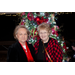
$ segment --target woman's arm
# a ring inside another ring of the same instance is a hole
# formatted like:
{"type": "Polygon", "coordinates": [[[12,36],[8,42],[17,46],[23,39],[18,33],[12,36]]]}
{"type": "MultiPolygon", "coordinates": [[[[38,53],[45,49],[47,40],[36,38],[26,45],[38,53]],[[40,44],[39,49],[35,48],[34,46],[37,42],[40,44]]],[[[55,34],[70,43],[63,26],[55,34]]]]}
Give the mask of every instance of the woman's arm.
{"type": "Polygon", "coordinates": [[[8,48],[7,58],[7,62],[14,62],[18,61],[18,56],[15,49],[11,46],[8,48]]]}
{"type": "Polygon", "coordinates": [[[63,58],[62,52],[63,53],[59,46],[59,45],[56,39],[55,42],[55,43],[53,47],[54,58],[55,62],[62,62],[63,58]]]}

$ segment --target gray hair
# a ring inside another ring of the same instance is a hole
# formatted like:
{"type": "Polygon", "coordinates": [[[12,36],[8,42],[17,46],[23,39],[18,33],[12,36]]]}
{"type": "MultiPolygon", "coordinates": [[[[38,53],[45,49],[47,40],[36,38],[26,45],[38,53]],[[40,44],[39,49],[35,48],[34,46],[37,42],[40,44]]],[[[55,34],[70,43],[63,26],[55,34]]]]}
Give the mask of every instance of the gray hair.
{"type": "Polygon", "coordinates": [[[15,39],[17,39],[16,34],[17,34],[19,29],[22,28],[26,29],[28,36],[28,38],[30,33],[29,30],[24,26],[26,25],[19,25],[15,27],[13,35],[15,39]]]}

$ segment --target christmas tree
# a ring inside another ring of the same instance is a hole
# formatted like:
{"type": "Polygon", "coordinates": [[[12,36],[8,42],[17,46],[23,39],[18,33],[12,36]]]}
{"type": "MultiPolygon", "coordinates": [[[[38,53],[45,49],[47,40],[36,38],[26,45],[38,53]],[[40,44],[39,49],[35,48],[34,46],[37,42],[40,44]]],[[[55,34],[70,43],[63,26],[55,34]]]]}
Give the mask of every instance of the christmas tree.
{"type": "Polygon", "coordinates": [[[56,12],[22,12],[21,15],[22,19],[20,24],[23,25],[25,25],[30,32],[30,36],[28,41],[34,45],[34,44],[38,39],[39,41],[39,38],[37,30],[38,25],[39,25],[44,22],[48,23],[49,24],[52,31],[50,35],[50,37],[56,39],[58,41],[59,45],[61,48],[63,52],[63,61],[65,61],[66,55],[65,50],[63,46],[64,46],[64,42],[61,38],[60,40],[61,35],[57,33],[59,32],[57,31],[60,31],[59,27],[56,25],[56,21],[54,21],[58,19],[55,17],[57,14],[56,12]]]}

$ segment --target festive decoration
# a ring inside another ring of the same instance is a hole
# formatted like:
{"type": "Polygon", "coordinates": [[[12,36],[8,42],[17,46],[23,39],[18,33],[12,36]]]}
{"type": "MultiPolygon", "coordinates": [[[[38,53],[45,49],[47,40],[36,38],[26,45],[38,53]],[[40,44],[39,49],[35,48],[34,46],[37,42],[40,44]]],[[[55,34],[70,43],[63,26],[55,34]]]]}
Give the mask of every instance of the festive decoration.
{"type": "Polygon", "coordinates": [[[37,29],[38,25],[39,25],[44,22],[48,23],[49,24],[52,31],[50,37],[56,39],[58,41],[59,45],[61,48],[63,52],[63,57],[64,55],[63,61],[66,61],[64,59],[66,58],[64,54],[65,54],[65,48],[63,47],[64,45],[64,41],[61,39],[59,38],[61,37],[60,34],[58,34],[59,27],[57,26],[55,20],[56,18],[54,17],[58,14],[54,12],[24,12],[22,13],[21,14],[22,20],[21,21],[21,25],[25,25],[28,29],[30,32],[30,36],[28,41],[34,45],[35,42],[40,39],[38,35],[37,29]]]}
{"type": "MultiPolygon", "coordinates": [[[[21,12],[0,12],[0,15],[4,15],[9,16],[10,15],[11,16],[15,16],[20,15],[20,14],[22,15],[20,16],[25,15],[25,12],[24,12],[21,14],[21,12]]],[[[71,14],[75,13],[75,12],[57,12],[57,15],[70,14],[71,14]]],[[[45,12],[45,16],[48,17],[49,15],[49,13],[47,12],[45,12]]],[[[40,12],[36,12],[36,14],[40,15],[40,12]]]]}

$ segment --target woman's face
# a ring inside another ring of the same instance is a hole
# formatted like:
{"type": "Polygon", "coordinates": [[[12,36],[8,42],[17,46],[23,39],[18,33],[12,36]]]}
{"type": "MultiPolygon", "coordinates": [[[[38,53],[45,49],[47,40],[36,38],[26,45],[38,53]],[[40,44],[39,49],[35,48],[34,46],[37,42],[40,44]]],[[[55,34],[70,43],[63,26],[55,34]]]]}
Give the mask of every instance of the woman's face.
{"type": "Polygon", "coordinates": [[[47,41],[49,38],[49,34],[47,30],[45,29],[41,29],[40,28],[39,35],[42,40],[43,41],[47,41]]]}
{"type": "Polygon", "coordinates": [[[27,41],[28,33],[27,35],[27,30],[23,28],[20,28],[20,30],[19,28],[16,36],[19,42],[21,43],[25,43],[27,41]]]}

